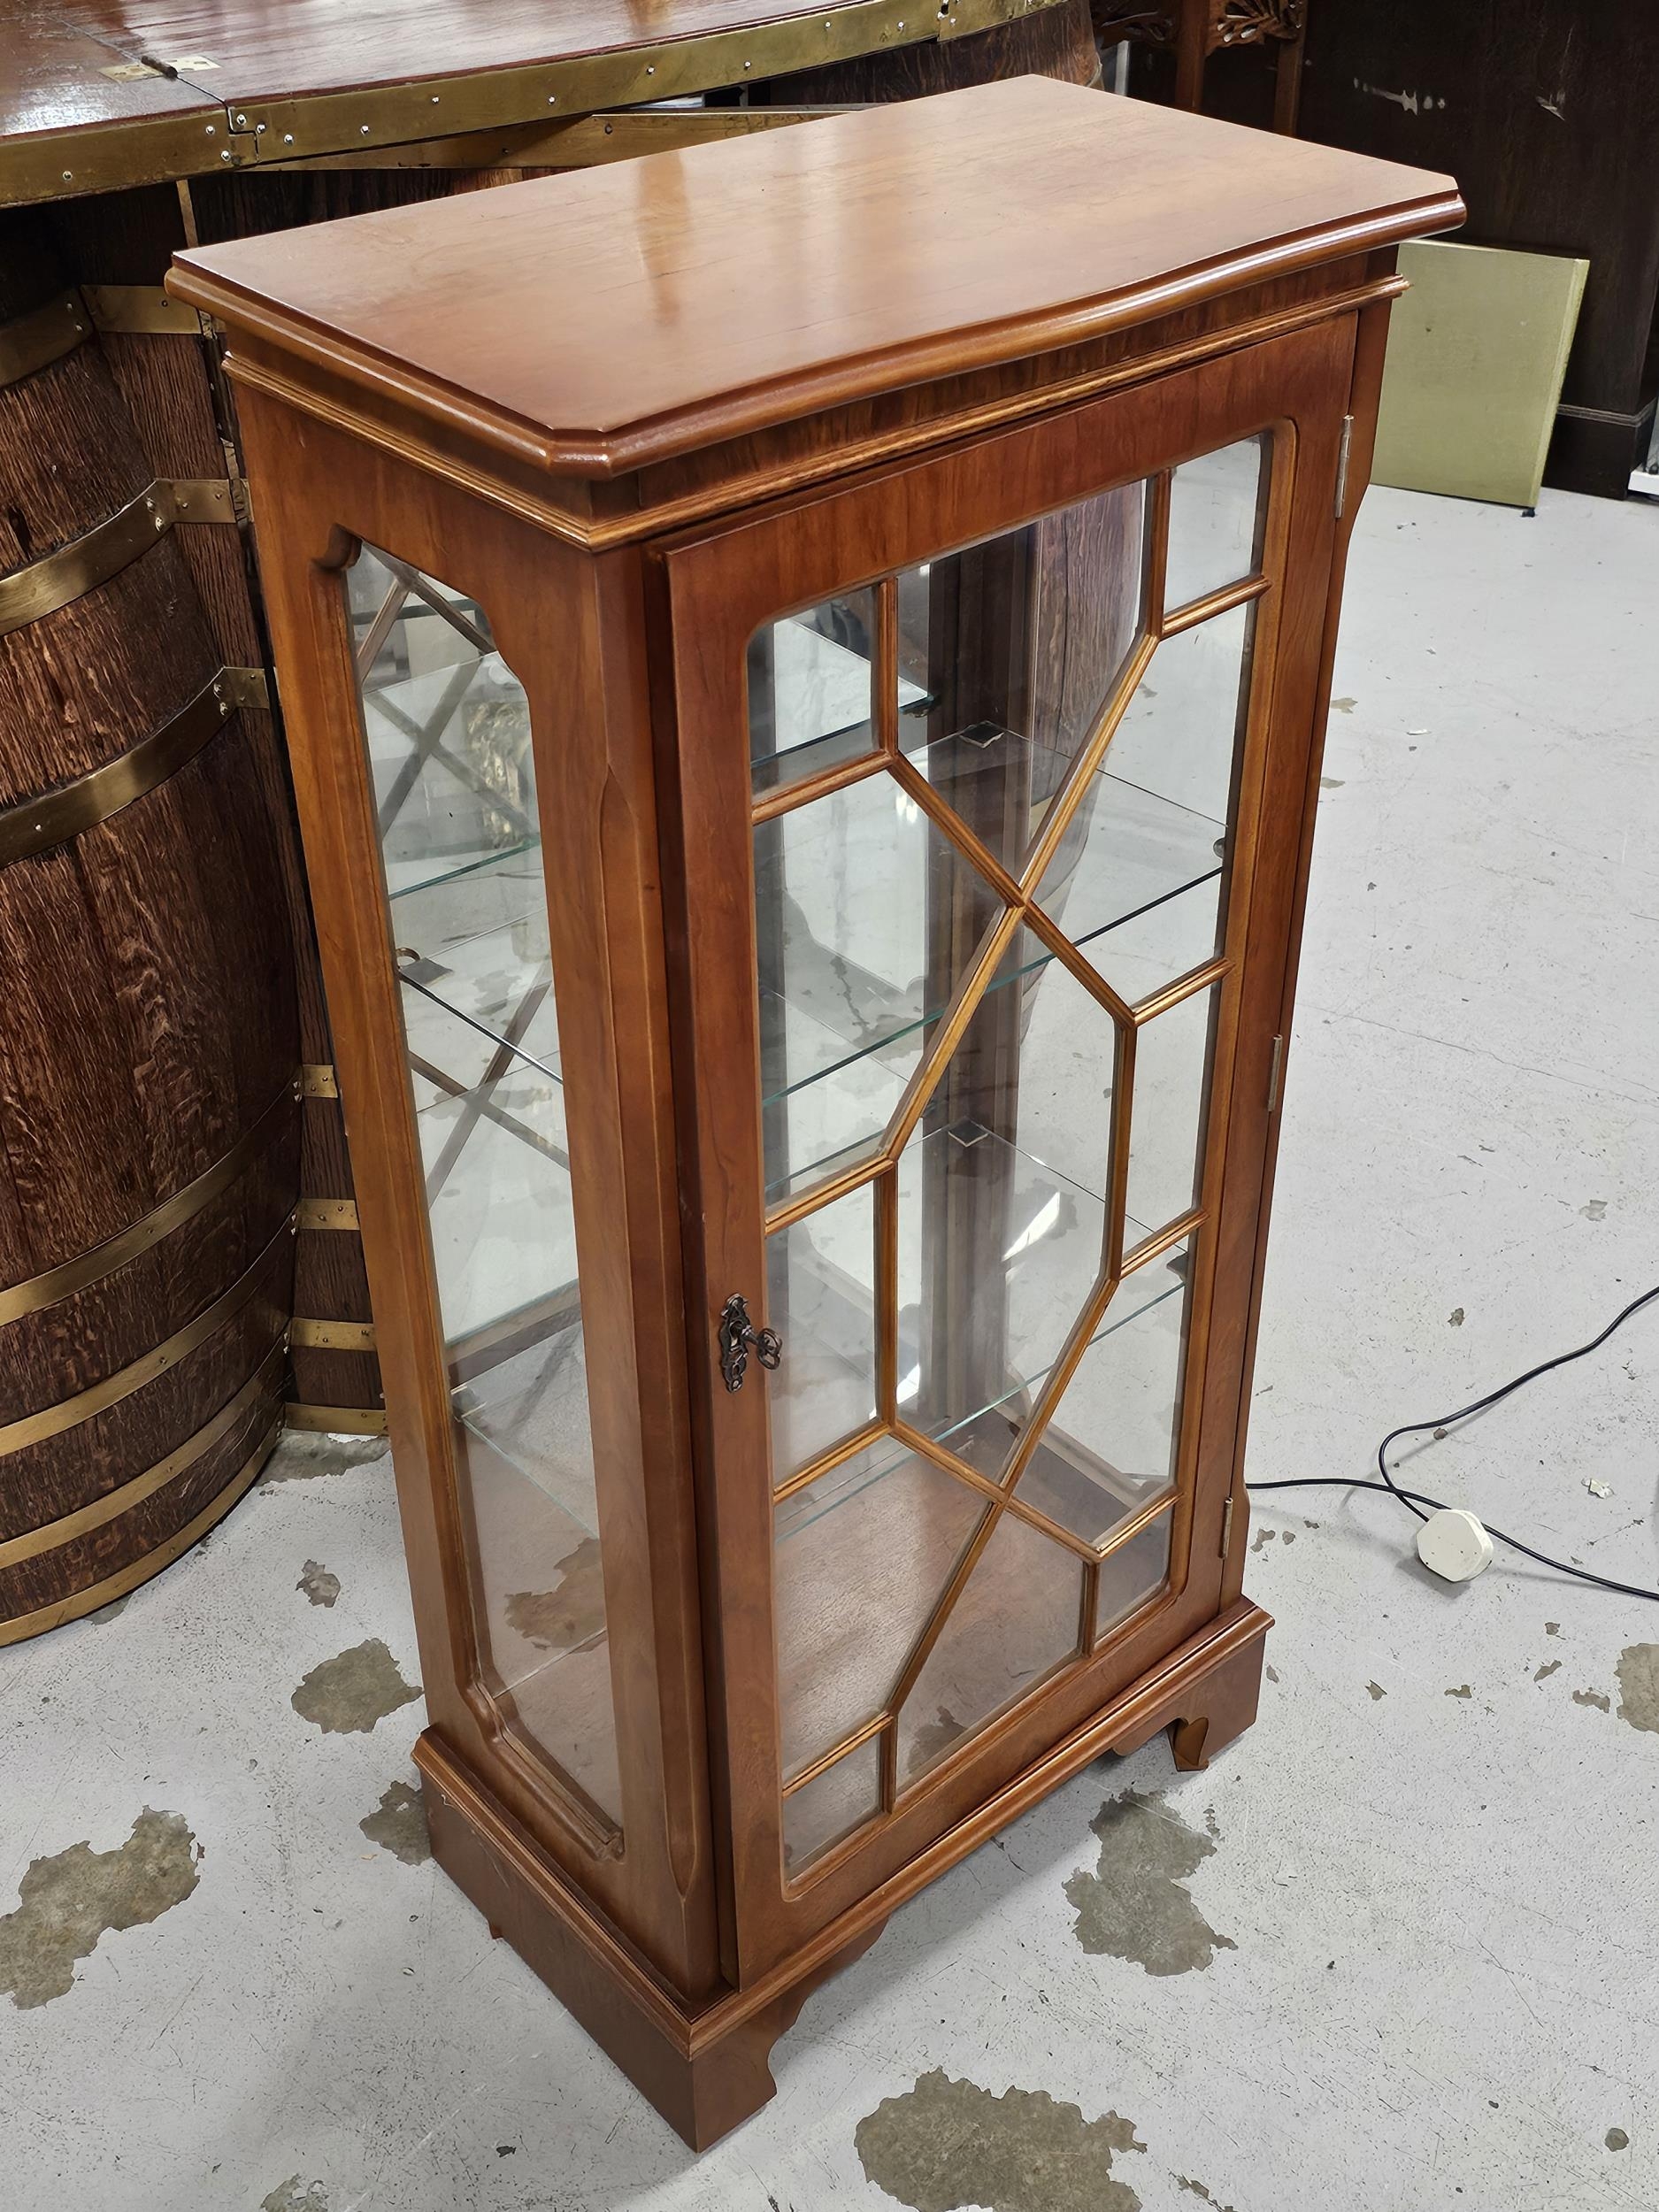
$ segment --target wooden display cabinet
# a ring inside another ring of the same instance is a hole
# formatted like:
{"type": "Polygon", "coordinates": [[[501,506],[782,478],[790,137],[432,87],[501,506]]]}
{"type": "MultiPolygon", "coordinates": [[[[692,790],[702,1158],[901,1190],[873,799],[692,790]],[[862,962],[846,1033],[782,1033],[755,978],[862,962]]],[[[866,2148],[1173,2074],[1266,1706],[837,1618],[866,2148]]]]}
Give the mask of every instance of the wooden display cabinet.
{"type": "Polygon", "coordinates": [[[1241,1595],[1243,1417],[1342,551],[1365,475],[1396,242],[1460,219],[1448,180],[1032,79],[183,256],[171,286],[227,328],[373,1288],[431,1724],[417,1747],[438,1859],[688,2140],[706,2145],[772,2093],[767,2052],[813,1985],[872,1940],[894,1907],[1087,1761],[1171,1727],[1178,1763],[1195,1767],[1253,1718],[1267,1617],[1241,1595]]]}

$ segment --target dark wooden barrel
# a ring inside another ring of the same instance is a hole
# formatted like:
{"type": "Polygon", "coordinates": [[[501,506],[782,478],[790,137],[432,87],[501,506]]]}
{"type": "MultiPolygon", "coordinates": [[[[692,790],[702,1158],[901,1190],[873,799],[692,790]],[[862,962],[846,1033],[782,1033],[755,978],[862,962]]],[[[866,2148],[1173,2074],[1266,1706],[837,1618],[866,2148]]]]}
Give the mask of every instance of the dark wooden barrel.
{"type": "Polygon", "coordinates": [[[107,361],[35,218],[10,215],[0,240],[0,1644],[34,1634],[119,1596],[194,1543],[252,1481],[280,1425],[299,1179],[301,1050],[288,902],[266,718],[234,703],[262,693],[263,672],[227,667],[183,544],[187,529],[235,545],[232,526],[174,524],[107,361]]]}

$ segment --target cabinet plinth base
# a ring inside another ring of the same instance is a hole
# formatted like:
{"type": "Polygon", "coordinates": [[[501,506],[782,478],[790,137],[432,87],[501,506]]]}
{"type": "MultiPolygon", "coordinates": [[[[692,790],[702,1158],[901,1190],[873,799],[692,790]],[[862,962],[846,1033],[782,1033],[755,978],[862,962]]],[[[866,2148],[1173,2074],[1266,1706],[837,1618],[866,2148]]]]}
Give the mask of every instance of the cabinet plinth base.
{"type": "Polygon", "coordinates": [[[1007,1785],[987,1806],[943,1836],[752,1987],[721,1991],[695,2010],[680,2001],[563,1880],[525,1830],[429,1730],[415,1746],[435,1858],[485,1916],[491,1936],[505,1938],[689,2146],[703,2150],[750,2116],[775,2094],[769,2055],[813,1990],[872,1945],[893,1910],[1002,1826],[1103,1752],[1130,1753],[1167,1728],[1177,1767],[1199,1768],[1255,1719],[1269,1615],[1242,1598],[1093,1719],[1007,1785]]]}

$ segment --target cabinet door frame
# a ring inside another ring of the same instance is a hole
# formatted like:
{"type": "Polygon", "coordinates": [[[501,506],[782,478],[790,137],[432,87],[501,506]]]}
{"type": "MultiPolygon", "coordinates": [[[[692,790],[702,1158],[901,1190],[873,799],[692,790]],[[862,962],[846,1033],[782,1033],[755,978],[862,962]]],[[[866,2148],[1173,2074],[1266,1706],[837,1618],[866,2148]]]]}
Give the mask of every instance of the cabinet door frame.
{"type": "Polygon", "coordinates": [[[1265,1064],[1291,951],[1294,872],[1257,864],[1276,845],[1300,849],[1335,534],[1335,483],[1353,365],[1355,319],[1346,314],[1129,388],[657,547],[657,738],[664,855],[671,990],[679,1008],[676,1066],[700,1524],[705,1589],[713,1785],[731,1842],[722,1938],[729,1970],[745,1983],[772,1967],[941,1837],[1222,1610],[1224,1534],[1248,1356],[1269,1103],[1266,1083],[1237,1080],[1265,1064]],[[967,1740],[880,1820],[786,1881],[781,1841],[782,1769],[772,1604],[772,1497],[764,1376],[752,1366],[747,1387],[724,1389],[717,1352],[720,1308],[736,1292],[763,1320],[766,1277],[745,654],[763,623],[1262,431],[1272,434],[1272,474],[1237,818],[1235,857],[1202,1199],[1209,1217],[1195,1279],[1170,1586],[1159,1601],[967,1740]]]}

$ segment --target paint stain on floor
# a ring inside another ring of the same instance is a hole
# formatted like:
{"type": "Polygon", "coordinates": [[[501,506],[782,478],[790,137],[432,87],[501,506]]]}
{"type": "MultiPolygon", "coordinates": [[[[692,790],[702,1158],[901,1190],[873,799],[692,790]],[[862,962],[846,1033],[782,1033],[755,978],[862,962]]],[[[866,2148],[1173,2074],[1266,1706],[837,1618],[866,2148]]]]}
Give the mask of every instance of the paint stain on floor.
{"type": "Polygon", "coordinates": [[[319,2180],[303,2183],[297,2172],[273,2189],[261,2201],[260,2212],[329,2212],[329,2199],[324,2185],[319,2180]]]}
{"type": "Polygon", "coordinates": [[[1371,1679],[1365,1686],[1367,1692],[1372,1701],[1378,1701],[1384,1698],[1386,1694],[1383,1686],[1371,1679]]]}
{"type": "Polygon", "coordinates": [[[1472,1689],[1471,1685],[1465,1684],[1460,1686],[1447,1688],[1443,1694],[1446,1697],[1466,1701],[1472,1698],[1472,1689]]]}
{"type": "Polygon", "coordinates": [[[362,1833],[407,1865],[418,1865],[430,1861],[432,1855],[429,1832],[419,1790],[401,1780],[394,1780],[383,1793],[377,1809],[364,1817],[358,1824],[362,1833]]]}
{"type": "Polygon", "coordinates": [[[1560,1670],[1563,1663],[1558,1660],[1539,1665],[1532,1678],[1535,1683],[1543,1681],[1560,1670]]]}
{"type": "Polygon", "coordinates": [[[1605,1714],[1610,1711],[1611,1701],[1609,1695],[1587,1688],[1572,1692],[1572,1701],[1578,1705],[1594,1708],[1605,1714]]]}
{"type": "Polygon", "coordinates": [[[313,1560],[306,1559],[295,1589],[305,1595],[313,1606],[332,1608],[339,1596],[342,1586],[338,1577],[313,1560]]]}
{"type": "Polygon", "coordinates": [[[560,1581],[550,1591],[515,1593],[507,1597],[504,1612],[510,1626],[536,1647],[568,1653],[598,1634],[606,1624],[599,1540],[589,1537],[557,1564],[562,1571],[560,1581]]]}
{"type": "Polygon", "coordinates": [[[1196,2197],[1203,2203],[1215,2208],[1215,2212],[1236,2212],[1232,2205],[1222,2205],[1202,2182],[1188,2177],[1176,2176],[1177,2187],[1180,2191],[1196,2197]]]}
{"type": "Polygon", "coordinates": [[[287,1432],[260,1477],[258,1487],[264,1489],[280,1483],[334,1476],[386,1456],[388,1448],[384,1436],[353,1438],[342,1435],[306,1435],[291,1431],[287,1432]]]}
{"type": "Polygon", "coordinates": [[[1087,2121],[1078,2105],[1056,2101],[1044,2092],[1011,2087],[1001,2096],[936,2070],[918,2078],[911,2090],[884,2101],[856,2126],[855,2146],[868,2180],[914,2212],[956,2212],[956,2208],[983,2208],[983,2212],[1140,2212],[1141,2196],[1110,2170],[1118,2153],[1144,2151],[1132,2124],[1114,2112],[1087,2121]]]}
{"type": "Polygon", "coordinates": [[[1102,1847],[1095,1871],[1079,1870],[1068,1878],[1064,1892],[1078,1916],[1074,1932],[1084,1950],[1137,1963],[1150,1976],[1165,1977],[1210,1967],[1217,1950],[1237,1948],[1233,1939],[1210,1927],[1184,1883],[1216,1849],[1216,1839],[1192,1829],[1157,1798],[1132,1789],[1104,1803],[1091,1826],[1102,1847]]]}
{"type": "Polygon", "coordinates": [[[306,1673],[289,1701],[301,1717],[316,1724],[325,1732],[368,1732],[385,1717],[420,1696],[420,1687],[405,1682],[385,1641],[376,1637],[341,1653],[306,1673]]]}
{"type": "Polygon", "coordinates": [[[1617,1717],[1632,1727],[1641,1732],[1659,1732],[1659,1644],[1648,1643],[1625,1647],[1618,1663],[1619,1702],[1617,1717]]]}
{"type": "Polygon", "coordinates": [[[88,1841],[80,1841],[53,1856],[33,1860],[19,1883],[18,1909],[0,1919],[0,1991],[9,1993],[17,2009],[33,2008],[69,1993],[74,1985],[73,1962],[90,1955],[104,1935],[154,1921],[191,1894],[199,1878],[191,1832],[182,1814],[143,1809],[125,1843],[108,1852],[94,1852],[88,1841]]]}

